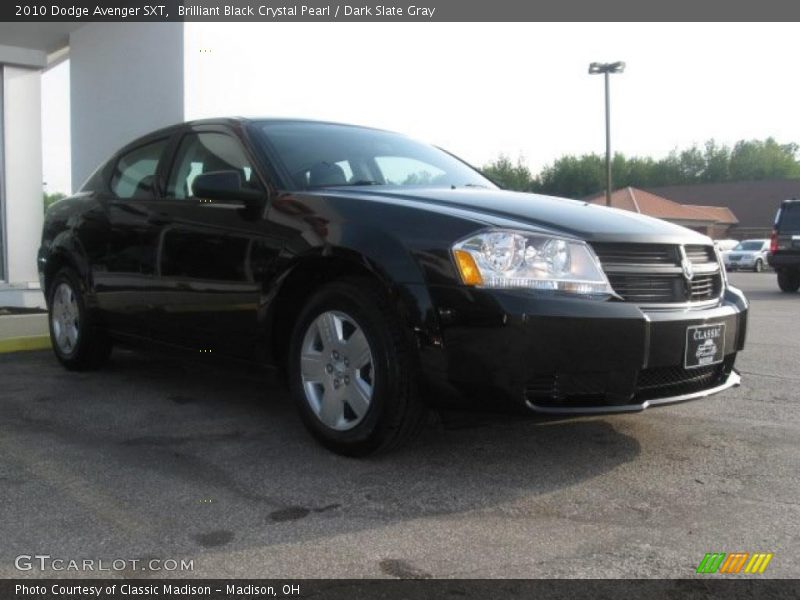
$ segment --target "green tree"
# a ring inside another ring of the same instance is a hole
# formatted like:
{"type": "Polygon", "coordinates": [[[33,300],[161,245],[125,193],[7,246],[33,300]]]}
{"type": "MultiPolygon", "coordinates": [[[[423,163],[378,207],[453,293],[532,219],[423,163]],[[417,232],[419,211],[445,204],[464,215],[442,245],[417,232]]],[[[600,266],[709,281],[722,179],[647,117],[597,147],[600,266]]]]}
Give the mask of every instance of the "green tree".
{"type": "Polygon", "coordinates": [[[578,157],[569,155],[559,158],[550,166],[543,169],[539,177],[539,191],[553,195],[577,198],[582,197],[604,188],[605,159],[596,154],[587,154],[578,157]]]}
{"type": "Polygon", "coordinates": [[[718,182],[730,180],[730,150],[726,145],[718,146],[713,138],[705,143],[704,154],[705,168],[702,178],[705,182],[718,182]]]}
{"type": "Polygon", "coordinates": [[[800,164],[797,159],[798,145],[793,143],[779,144],[771,137],[763,141],[753,140],[743,140],[736,143],[730,155],[730,174],[732,179],[739,180],[755,180],[777,178],[795,178],[800,177],[800,164]]]}
{"type": "MultiPolygon", "coordinates": [[[[701,146],[696,145],[682,150],[676,148],[663,158],[631,157],[616,153],[612,160],[613,187],[657,187],[669,185],[751,180],[800,178],[799,146],[795,143],[781,144],[772,138],[764,140],[740,140],[732,149],[711,139],[701,146]]],[[[575,198],[581,198],[604,192],[605,186],[605,162],[603,156],[596,154],[562,156],[543,168],[537,177],[519,159],[515,165],[504,154],[485,168],[486,173],[505,187],[517,190],[530,191],[575,198]]]]}
{"type": "Polygon", "coordinates": [[[66,197],[65,193],[57,192],[50,194],[43,192],[43,207],[45,212],[53,204],[58,201],[66,197]]]}
{"type": "Polygon", "coordinates": [[[518,158],[515,165],[508,156],[501,154],[496,160],[483,167],[483,171],[485,175],[502,187],[509,190],[530,192],[536,189],[537,183],[532,176],[530,169],[524,164],[522,156],[518,158]]]}

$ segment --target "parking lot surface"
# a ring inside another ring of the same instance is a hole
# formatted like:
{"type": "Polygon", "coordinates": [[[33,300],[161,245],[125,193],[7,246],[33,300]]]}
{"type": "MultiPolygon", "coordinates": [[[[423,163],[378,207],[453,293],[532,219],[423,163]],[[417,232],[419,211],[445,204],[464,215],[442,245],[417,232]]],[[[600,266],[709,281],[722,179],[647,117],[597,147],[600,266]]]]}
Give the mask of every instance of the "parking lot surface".
{"type": "Polygon", "coordinates": [[[142,577],[691,577],[706,552],[774,552],[765,577],[800,577],[800,294],[780,294],[773,273],[732,275],[753,303],[747,347],[736,365],[743,375],[742,387],[704,400],[648,410],[640,414],[562,419],[525,418],[517,415],[449,412],[432,419],[420,439],[406,449],[377,458],[355,460],[334,456],[315,444],[302,427],[284,390],[264,376],[117,350],[106,369],[88,374],[63,371],[49,351],[0,355],[0,576],[108,576],[114,573],[17,571],[13,563],[19,554],[46,554],[67,559],[192,559],[194,571],[172,573],[122,570],[119,576],[142,577]]]}

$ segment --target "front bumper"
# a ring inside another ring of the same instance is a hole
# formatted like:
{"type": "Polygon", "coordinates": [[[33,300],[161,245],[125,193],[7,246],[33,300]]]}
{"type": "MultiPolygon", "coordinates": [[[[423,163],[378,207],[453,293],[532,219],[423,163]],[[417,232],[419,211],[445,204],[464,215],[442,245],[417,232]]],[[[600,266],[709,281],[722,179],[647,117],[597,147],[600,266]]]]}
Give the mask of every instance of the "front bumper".
{"type": "Polygon", "coordinates": [[[626,412],[638,412],[654,406],[677,403],[704,398],[740,385],[741,379],[739,373],[732,369],[720,381],[717,385],[693,392],[658,398],[618,405],[578,406],[574,407],[566,406],[557,407],[549,406],[541,406],[526,400],[528,407],[537,412],[556,414],[602,414],[626,412]]]}
{"type": "Polygon", "coordinates": [[[473,289],[460,287],[433,287],[432,294],[441,319],[444,365],[440,380],[459,395],[489,403],[501,398],[537,411],[551,413],[591,413],[640,411],[650,406],[704,397],[737,385],[740,379],[734,368],[736,353],[744,348],[748,307],[744,294],[729,286],[719,301],[701,306],[666,306],[647,308],[631,303],[541,296],[527,291],[473,289]],[[724,362],[694,369],[683,368],[687,327],[725,322],[724,362]]]}

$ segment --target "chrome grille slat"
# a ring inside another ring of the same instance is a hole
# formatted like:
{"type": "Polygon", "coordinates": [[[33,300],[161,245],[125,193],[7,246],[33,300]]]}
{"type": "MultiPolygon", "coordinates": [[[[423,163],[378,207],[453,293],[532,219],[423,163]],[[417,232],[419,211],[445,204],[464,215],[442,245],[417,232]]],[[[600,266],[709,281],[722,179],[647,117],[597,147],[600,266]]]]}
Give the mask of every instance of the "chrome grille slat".
{"type": "Polygon", "coordinates": [[[647,304],[667,304],[708,301],[718,297],[722,290],[722,276],[716,253],[712,246],[694,245],[681,246],[665,244],[598,243],[592,245],[615,292],[626,301],[647,304]],[[681,264],[682,254],[690,261],[694,271],[691,281],[685,277],[681,264]]]}

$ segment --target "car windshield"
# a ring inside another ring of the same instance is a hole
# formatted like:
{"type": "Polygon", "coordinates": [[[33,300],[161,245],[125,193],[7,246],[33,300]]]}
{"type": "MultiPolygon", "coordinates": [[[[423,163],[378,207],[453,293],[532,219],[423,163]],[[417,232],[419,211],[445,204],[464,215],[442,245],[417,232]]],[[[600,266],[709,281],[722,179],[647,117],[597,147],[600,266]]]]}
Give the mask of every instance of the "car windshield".
{"type": "Polygon", "coordinates": [[[264,121],[257,125],[291,177],[290,187],[303,190],[347,186],[371,186],[376,185],[399,186],[474,187],[497,188],[494,184],[468,165],[440,149],[418,142],[399,134],[354,126],[323,123],[283,121],[264,121]]]}
{"type": "Polygon", "coordinates": [[[740,242],[735,248],[735,250],[740,251],[757,251],[762,249],[764,242],[759,240],[754,241],[748,241],[740,242]]]}

